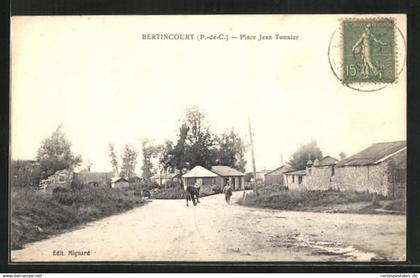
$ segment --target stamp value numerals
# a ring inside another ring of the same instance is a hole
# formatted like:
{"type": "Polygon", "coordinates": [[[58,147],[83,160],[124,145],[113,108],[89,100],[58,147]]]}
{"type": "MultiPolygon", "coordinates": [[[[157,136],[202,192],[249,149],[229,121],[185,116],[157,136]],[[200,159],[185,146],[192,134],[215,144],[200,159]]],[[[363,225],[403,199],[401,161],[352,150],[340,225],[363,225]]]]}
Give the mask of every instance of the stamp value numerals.
{"type": "Polygon", "coordinates": [[[364,82],[385,83],[391,83],[395,81],[395,63],[394,22],[389,19],[361,19],[359,20],[344,20],[342,24],[343,32],[343,65],[344,69],[342,79],[344,83],[364,82]]]}

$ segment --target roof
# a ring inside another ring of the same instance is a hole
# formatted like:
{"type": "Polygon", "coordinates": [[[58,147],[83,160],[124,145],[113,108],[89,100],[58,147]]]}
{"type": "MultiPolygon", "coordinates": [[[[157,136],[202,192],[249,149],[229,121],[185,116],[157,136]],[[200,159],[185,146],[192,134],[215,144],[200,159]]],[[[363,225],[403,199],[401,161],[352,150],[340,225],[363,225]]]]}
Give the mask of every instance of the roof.
{"type": "Polygon", "coordinates": [[[278,174],[280,175],[288,171],[290,171],[293,169],[288,165],[283,165],[273,170],[266,173],[265,176],[269,175],[273,175],[278,174]]]}
{"type": "Polygon", "coordinates": [[[306,175],[306,170],[299,170],[295,171],[291,171],[283,174],[288,175],[296,175],[301,176],[306,175]]]}
{"type": "Polygon", "coordinates": [[[113,183],[123,180],[121,181],[124,181],[128,182],[128,180],[122,177],[112,177],[111,180],[112,184],[113,183]]]}
{"type": "Polygon", "coordinates": [[[204,177],[215,177],[219,176],[215,173],[201,166],[198,165],[196,166],[188,172],[181,177],[183,178],[187,178],[204,177]]]}
{"type": "Polygon", "coordinates": [[[241,172],[235,169],[228,166],[218,165],[216,166],[212,166],[211,171],[221,176],[227,177],[236,176],[244,176],[244,173],[241,172]]]}
{"type": "Polygon", "coordinates": [[[358,153],[343,160],[337,163],[337,166],[341,167],[348,166],[359,166],[372,165],[377,164],[393,156],[406,149],[406,141],[396,141],[394,142],[376,143],[358,153]]]}
{"type": "Polygon", "coordinates": [[[313,166],[328,166],[336,164],[338,161],[338,160],[330,156],[326,156],[324,157],[320,160],[318,161],[320,162],[316,163],[318,164],[313,166]]]}

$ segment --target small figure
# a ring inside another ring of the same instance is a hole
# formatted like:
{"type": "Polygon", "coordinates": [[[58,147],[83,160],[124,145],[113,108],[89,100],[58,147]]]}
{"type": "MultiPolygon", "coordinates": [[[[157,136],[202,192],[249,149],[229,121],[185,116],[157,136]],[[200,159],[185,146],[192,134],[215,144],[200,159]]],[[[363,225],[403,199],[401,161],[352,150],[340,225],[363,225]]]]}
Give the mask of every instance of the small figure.
{"type": "Polygon", "coordinates": [[[230,204],[230,199],[232,195],[232,189],[229,182],[228,182],[225,187],[224,186],[223,192],[225,195],[225,199],[228,204],[230,204]]]}
{"type": "Polygon", "coordinates": [[[200,184],[199,186],[198,182],[195,182],[194,187],[197,191],[197,196],[196,194],[197,199],[197,203],[200,203],[199,198],[200,184]]]}

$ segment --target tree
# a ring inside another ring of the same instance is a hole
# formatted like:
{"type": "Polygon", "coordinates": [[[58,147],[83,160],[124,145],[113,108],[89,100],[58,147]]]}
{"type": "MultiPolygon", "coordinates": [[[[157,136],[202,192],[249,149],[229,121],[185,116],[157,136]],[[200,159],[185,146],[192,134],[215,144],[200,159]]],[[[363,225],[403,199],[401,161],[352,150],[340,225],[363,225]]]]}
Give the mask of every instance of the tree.
{"type": "Polygon", "coordinates": [[[322,152],[318,146],[316,141],[312,141],[308,143],[300,146],[298,150],[294,152],[291,158],[288,163],[293,169],[298,170],[305,169],[307,163],[309,159],[313,160],[316,158],[321,159],[322,157],[322,152]]]}
{"type": "Polygon", "coordinates": [[[214,165],[217,157],[216,142],[216,136],[210,132],[210,128],[205,120],[205,115],[201,112],[197,106],[192,107],[188,108],[186,113],[185,124],[188,130],[186,138],[187,145],[186,146],[185,153],[186,167],[191,169],[197,165],[200,165],[204,167],[209,168],[214,165]]]}
{"type": "Polygon", "coordinates": [[[245,171],[246,161],[244,157],[245,149],[244,143],[237,133],[232,129],[222,134],[218,141],[219,146],[218,151],[217,161],[219,164],[229,166],[243,172],[245,171]]]}
{"type": "Polygon", "coordinates": [[[125,145],[123,152],[123,154],[121,157],[122,161],[122,165],[121,169],[120,176],[129,179],[134,176],[135,172],[135,168],[137,163],[137,155],[138,155],[137,151],[134,147],[129,145],[125,145]]]}
{"type": "Polygon", "coordinates": [[[111,160],[111,162],[110,160],[114,172],[114,176],[117,176],[119,173],[119,166],[116,153],[115,154],[115,149],[113,144],[109,144],[109,156],[111,160]]]}
{"type": "Polygon", "coordinates": [[[156,156],[157,150],[157,148],[151,145],[148,139],[142,141],[142,146],[143,164],[141,170],[142,168],[142,176],[144,180],[150,182],[152,177],[155,173],[153,170],[153,164],[151,160],[152,158],[156,156]]]}
{"type": "Polygon", "coordinates": [[[62,125],[59,125],[55,130],[50,137],[44,139],[40,147],[37,152],[37,160],[40,164],[41,171],[45,173],[45,176],[50,176],[58,170],[69,169],[73,170],[73,169],[81,164],[82,160],[80,155],[76,155],[72,153],[71,147],[71,143],[66,137],[62,129],[62,125]]]}
{"type": "Polygon", "coordinates": [[[344,152],[340,152],[339,156],[340,158],[340,160],[344,160],[347,156],[344,152]]]}

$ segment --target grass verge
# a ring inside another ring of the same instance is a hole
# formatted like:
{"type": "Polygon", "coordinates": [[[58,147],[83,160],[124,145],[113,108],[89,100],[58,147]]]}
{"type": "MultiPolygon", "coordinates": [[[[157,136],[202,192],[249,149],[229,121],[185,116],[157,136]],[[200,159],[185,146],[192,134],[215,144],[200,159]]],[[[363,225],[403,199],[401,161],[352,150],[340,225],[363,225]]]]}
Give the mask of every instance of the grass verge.
{"type": "Polygon", "coordinates": [[[405,214],[405,200],[386,200],[382,197],[378,196],[376,204],[372,204],[372,195],[366,192],[347,192],[328,190],[330,191],[307,191],[287,190],[272,186],[267,186],[260,189],[258,196],[253,193],[247,194],[246,199],[238,199],[238,204],[248,206],[276,209],[285,210],[308,211],[346,212],[355,213],[383,213],[390,209],[389,213],[396,213],[405,214]],[[349,206],[349,204],[354,204],[359,202],[360,206],[349,206]]]}
{"type": "Polygon", "coordinates": [[[11,243],[13,249],[18,249],[22,248],[24,244],[36,241],[61,232],[72,227],[118,213],[125,211],[144,204],[140,197],[132,191],[120,189],[115,189],[89,186],[85,186],[79,189],[70,189],[64,190],[50,194],[31,188],[12,188],[12,202],[11,243]]]}

